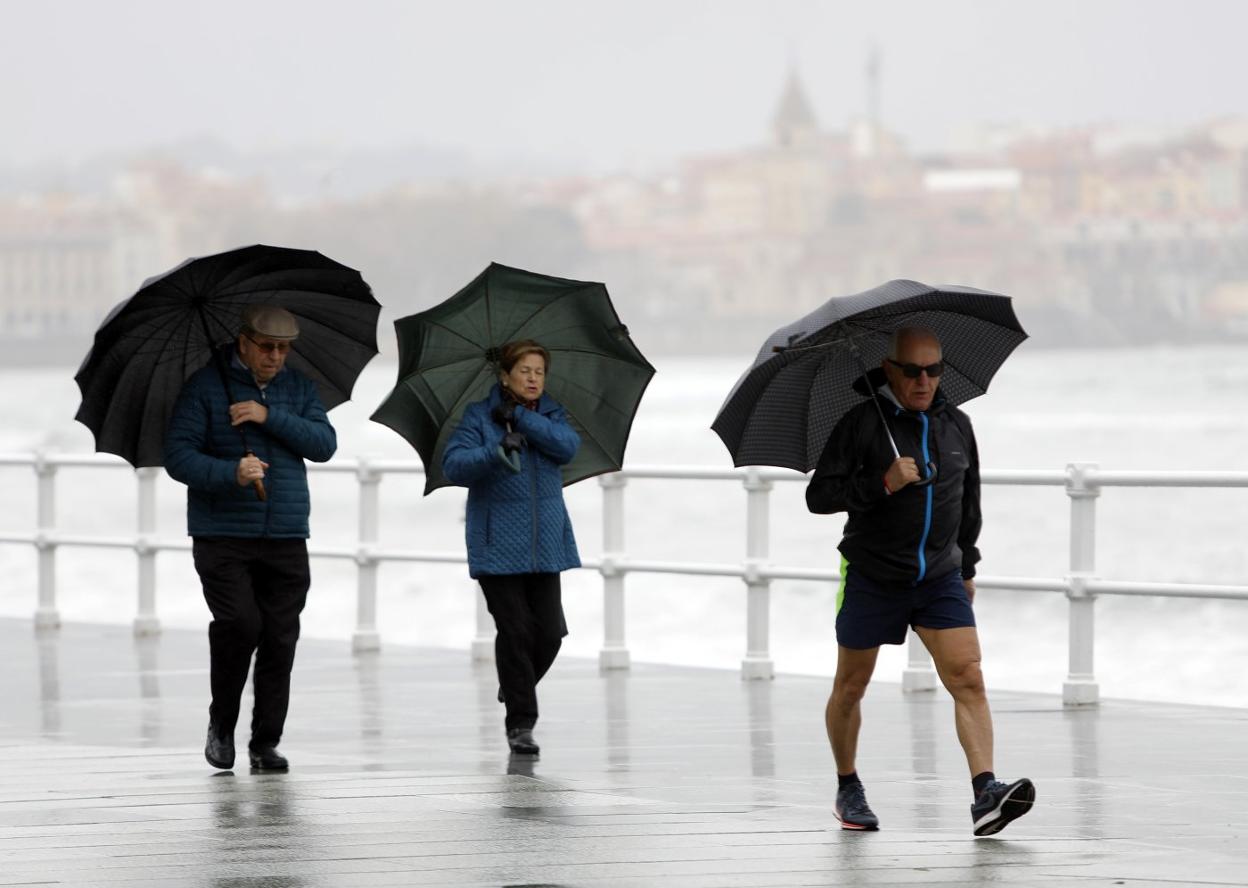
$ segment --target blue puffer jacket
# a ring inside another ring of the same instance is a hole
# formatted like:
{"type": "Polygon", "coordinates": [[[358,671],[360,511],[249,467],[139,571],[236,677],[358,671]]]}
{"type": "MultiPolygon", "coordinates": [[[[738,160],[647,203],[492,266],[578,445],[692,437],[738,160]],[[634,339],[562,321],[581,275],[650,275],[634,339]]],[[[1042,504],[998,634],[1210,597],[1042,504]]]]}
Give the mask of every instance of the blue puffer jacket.
{"type": "Polygon", "coordinates": [[[265,424],[245,424],[246,441],[258,458],[269,464],[264,481],[268,500],[260,502],[251,486],[241,487],[236,483],[236,466],[245,453],[240,432],[229,423],[227,394],[215,362],[197,372],[185,383],[174,408],[165,442],[164,464],[170,476],[188,486],[188,532],[191,537],[308,538],[310,503],[304,459],[325,462],[336,452],[336,433],[329,422],[314,383],[294,369],[282,369],[261,392],[249,371],[233,364],[234,349],[226,351],[233,395],[236,401],[254,400],[269,408],[265,424]]]}
{"type": "Polygon", "coordinates": [[[506,431],[491,419],[491,409],[502,401],[502,389],[496,384],[487,399],[468,405],[444,452],[443,471],[454,484],[469,487],[466,527],[469,572],[472,577],[560,571],[581,566],[570,520],[563,499],[560,467],[573,459],[581,440],[568,423],[564,409],[546,394],[541,397],[536,411],[517,406],[513,428],[526,436],[529,445],[520,453],[522,470],[516,474],[503,464],[496,452],[506,431]]]}

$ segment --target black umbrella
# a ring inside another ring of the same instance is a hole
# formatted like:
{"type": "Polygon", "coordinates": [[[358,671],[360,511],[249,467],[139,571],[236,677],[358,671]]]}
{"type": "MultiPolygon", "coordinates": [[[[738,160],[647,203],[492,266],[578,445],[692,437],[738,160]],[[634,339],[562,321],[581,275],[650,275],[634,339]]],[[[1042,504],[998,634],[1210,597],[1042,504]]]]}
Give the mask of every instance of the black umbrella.
{"type": "Polygon", "coordinates": [[[400,356],[397,386],[370,418],[397,431],[418,451],[426,470],[426,494],[449,483],[440,466],[446,444],[468,403],[485,398],[498,379],[498,350],[509,341],[535,339],[552,354],[546,389],[565,409],[582,442],[575,458],[561,470],[564,485],[620,468],[635,412],[654,370],[631,339],[602,283],[564,279],[493,263],[465,287],[438,306],[395,321],[400,356]]]}
{"type": "Polygon", "coordinates": [[[940,378],[940,390],[953,405],[961,404],[984,393],[997,370],[1016,347],[1027,338],[1016,317],[1009,297],[960,285],[935,287],[908,280],[894,280],[865,292],[831,300],[798,321],[776,330],[766,341],[753,364],[736,384],[711,425],[733,456],[734,465],[774,465],[805,472],[813,469],[836,423],[881,382],[878,369],[870,372],[870,383],[863,384],[869,367],[877,368],[886,355],[890,337],[898,328],[915,326],[930,329],[940,340],[945,371],[940,378]]]}
{"type": "Polygon", "coordinates": [[[314,380],[327,410],[347,400],[364,365],[377,353],[376,327],[380,306],[359,273],[315,251],[257,245],[188,260],[161,275],[146,280],[135,294],[115,307],[95,334],[93,346],[75,376],[83,397],[75,418],[94,432],[97,451],[118,454],[136,467],[161,465],[165,433],[174,403],[186,378],[215,359],[233,403],[221,346],[233,340],[240,329],[242,309],[251,303],[268,303],[287,309],[297,317],[301,331],[288,356],[288,365],[314,380]]]}

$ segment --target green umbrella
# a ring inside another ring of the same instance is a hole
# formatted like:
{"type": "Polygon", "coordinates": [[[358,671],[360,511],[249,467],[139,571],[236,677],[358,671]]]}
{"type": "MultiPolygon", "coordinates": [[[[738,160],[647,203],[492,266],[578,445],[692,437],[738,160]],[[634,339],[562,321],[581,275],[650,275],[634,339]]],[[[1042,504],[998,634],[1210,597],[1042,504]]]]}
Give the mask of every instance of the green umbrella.
{"type": "Polygon", "coordinates": [[[630,338],[602,283],[561,279],[494,263],[450,299],[428,310],[395,321],[399,352],[398,384],[371,418],[397,431],[418,451],[426,470],[426,494],[451,483],[442,472],[442,457],[448,440],[468,404],[485,398],[498,378],[498,350],[508,342],[527,338],[538,342],[552,354],[545,390],[566,409],[571,424],[582,439],[576,458],[562,468],[564,485],[621,468],[626,444],[638,403],[655,371],[630,338]]]}

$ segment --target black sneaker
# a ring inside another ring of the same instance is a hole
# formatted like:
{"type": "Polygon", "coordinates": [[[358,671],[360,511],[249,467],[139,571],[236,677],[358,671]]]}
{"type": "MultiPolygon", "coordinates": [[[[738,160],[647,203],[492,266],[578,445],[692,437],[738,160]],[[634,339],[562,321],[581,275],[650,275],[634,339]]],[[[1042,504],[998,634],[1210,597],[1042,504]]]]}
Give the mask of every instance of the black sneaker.
{"type": "Polygon", "coordinates": [[[1035,786],[1029,779],[1024,778],[1007,785],[999,781],[993,781],[980,793],[971,807],[974,836],[985,836],[997,833],[1012,821],[1026,814],[1033,805],[1035,797],[1035,786]]]}
{"type": "Polygon", "coordinates": [[[860,781],[838,790],[834,807],[834,812],[843,829],[852,830],[878,830],[879,822],[867,803],[864,788],[860,781]]]}
{"type": "Polygon", "coordinates": [[[521,755],[536,756],[540,754],[540,748],[533,738],[531,728],[512,728],[507,731],[507,736],[510,749],[513,754],[521,755]]]}

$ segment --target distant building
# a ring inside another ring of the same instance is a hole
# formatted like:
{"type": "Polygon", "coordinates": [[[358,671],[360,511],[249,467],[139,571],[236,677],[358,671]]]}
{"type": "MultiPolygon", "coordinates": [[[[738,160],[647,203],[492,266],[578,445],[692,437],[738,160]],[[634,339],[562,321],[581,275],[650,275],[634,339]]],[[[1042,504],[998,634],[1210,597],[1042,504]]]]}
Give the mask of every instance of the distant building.
{"type": "Polygon", "coordinates": [[[237,220],[255,216],[268,199],[253,183],[225,181],[209,173],[192,174],[174,162],[143,162],[116,176],[110,193],[102,198],[52,194],[0,201],[0,339],[11,342],[73,339],[81,344],[116,304],[132,295],[147,278],[163,272],[185,258],[240,245],[233,232],[243,230],[237,220]]]}
{"type": "Polygon", "coordinates": [[[152,273],[162,257],[159,243],[150,227],[132,214],[112,208],[53,198],[0,206],[0,335],[7,339],[40,339],[89,332],[116,302],[133,291],[144,276],[152,273]]]}

